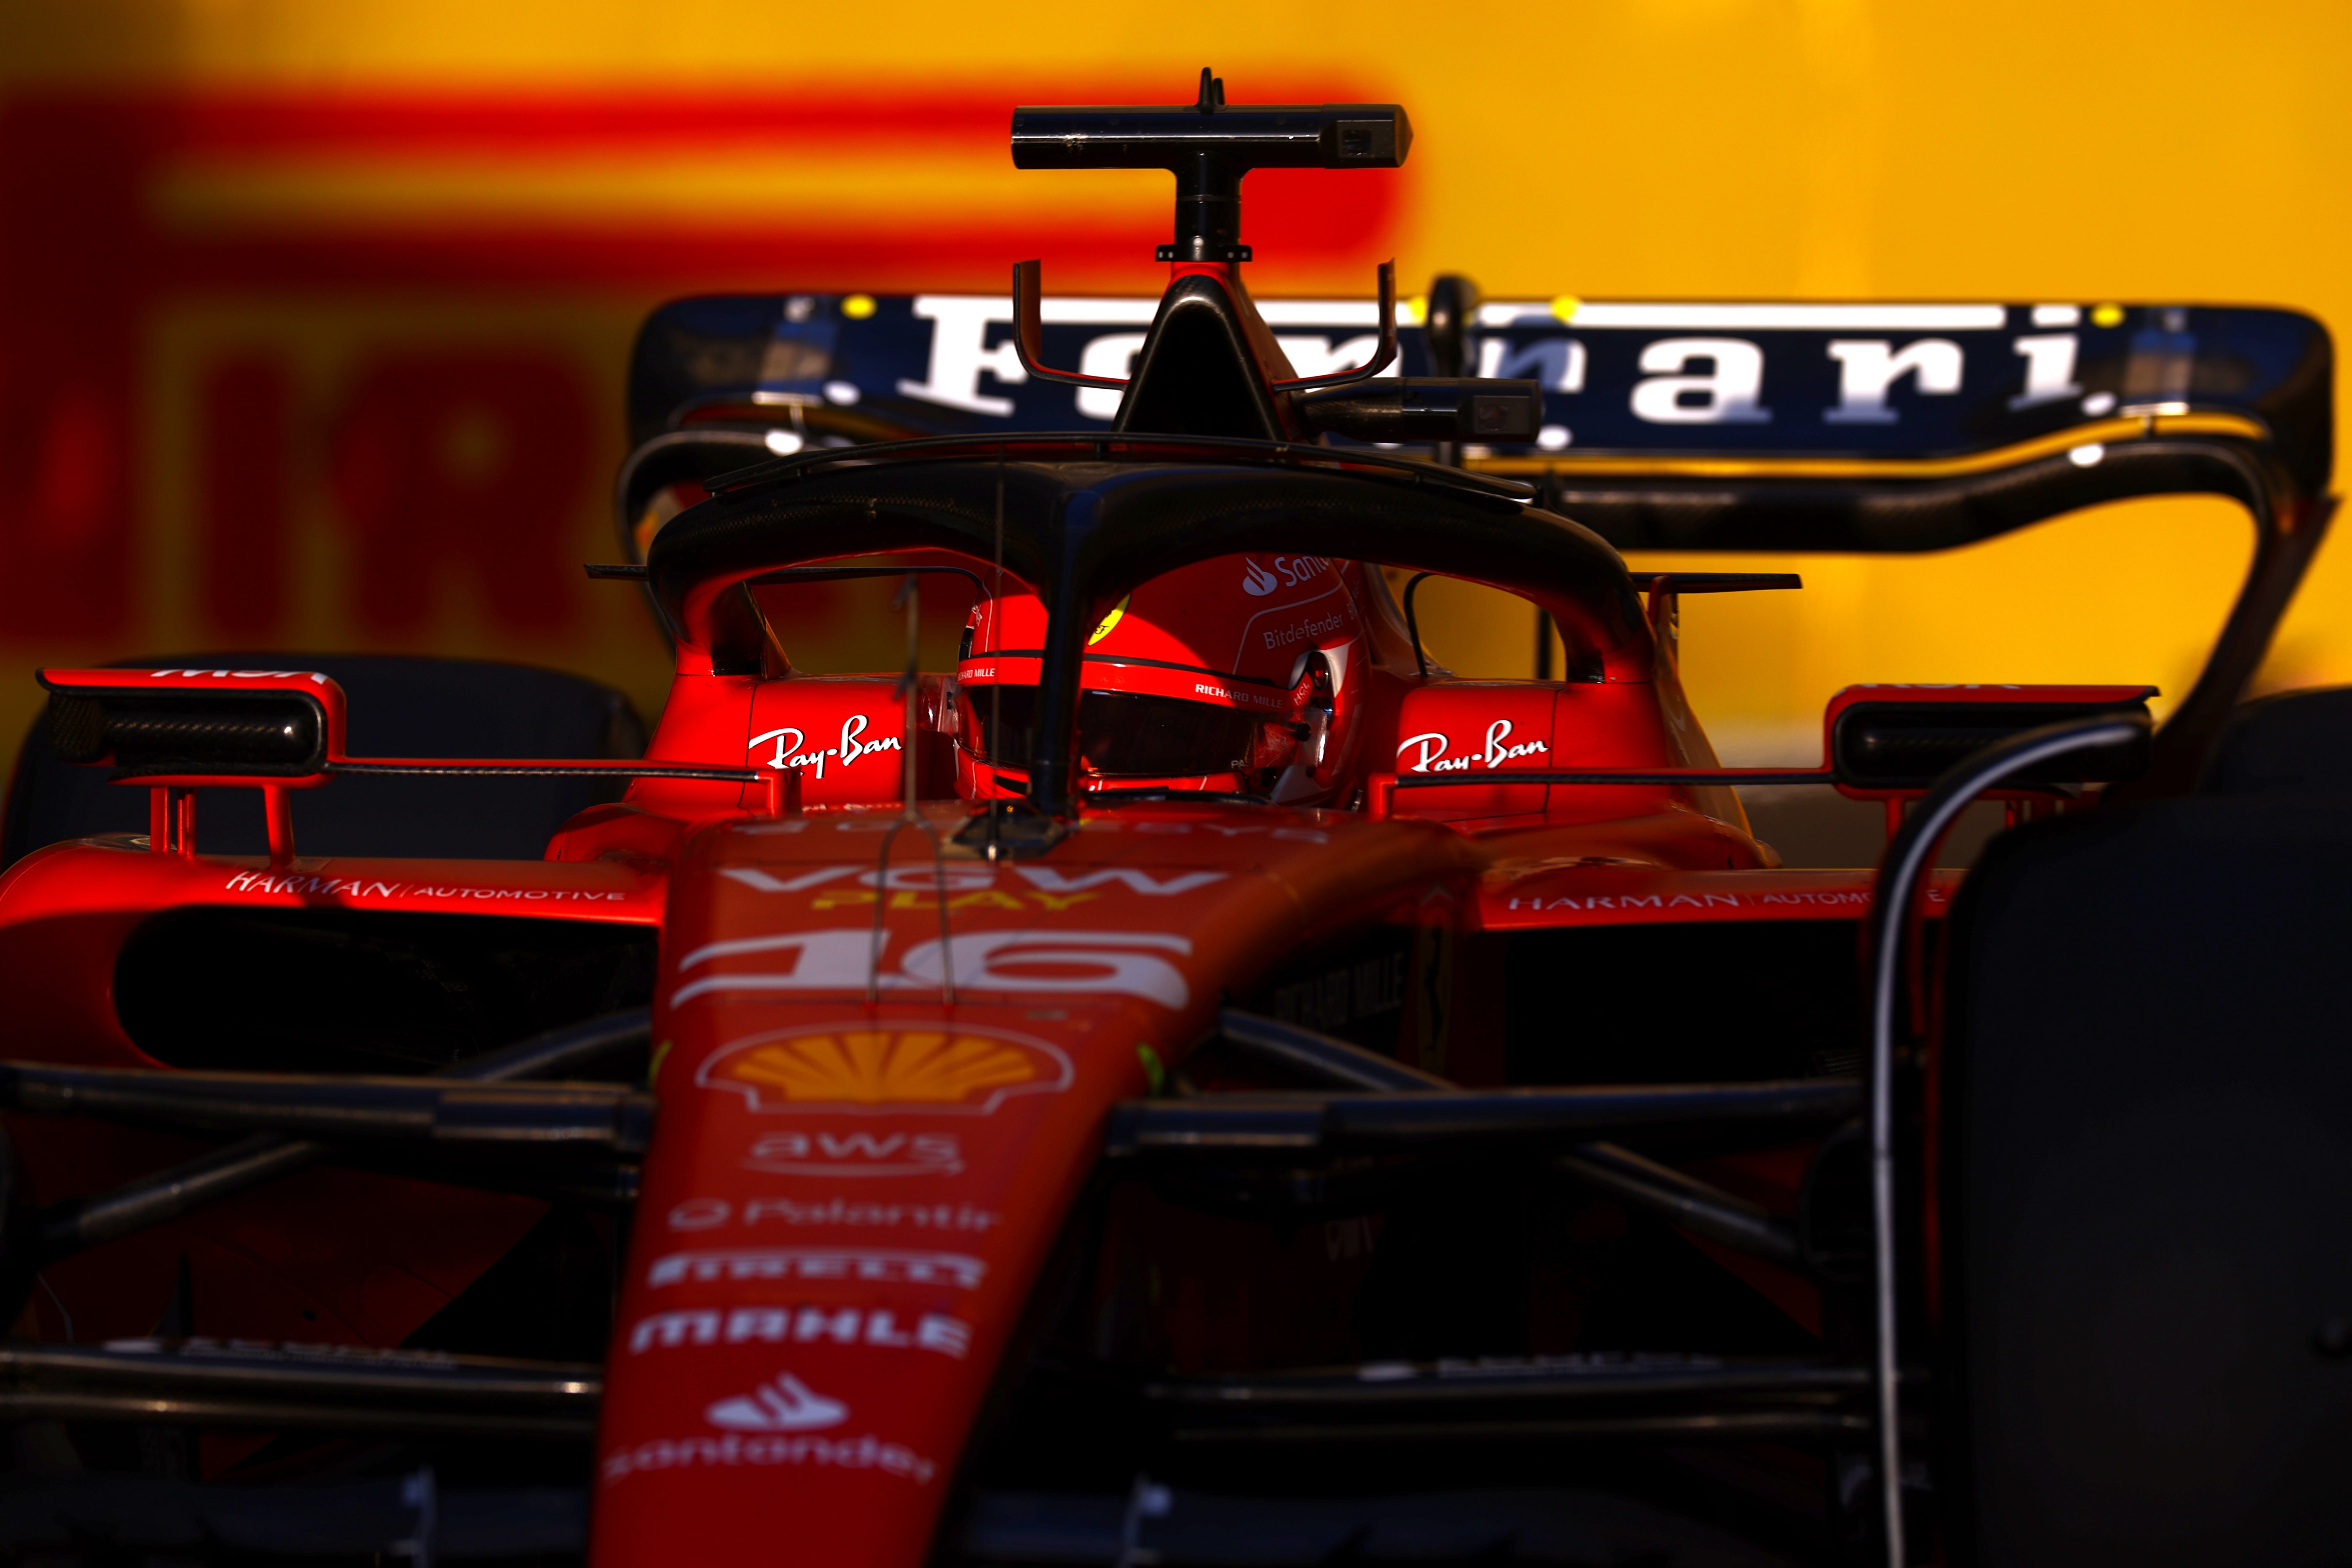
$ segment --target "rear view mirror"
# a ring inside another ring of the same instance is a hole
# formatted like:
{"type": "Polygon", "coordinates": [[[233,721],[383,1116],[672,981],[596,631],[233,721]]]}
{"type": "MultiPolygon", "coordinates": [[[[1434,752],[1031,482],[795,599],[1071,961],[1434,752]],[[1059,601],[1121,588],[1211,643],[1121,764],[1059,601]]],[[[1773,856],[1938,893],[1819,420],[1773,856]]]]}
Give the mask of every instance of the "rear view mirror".
{"type": "Polygon", "coordinates": [[[1297,405],[1300,415],[1318,430],[1359,440],[1396,443],[1430,441],[1497,443],[1534,441],[1543,416],[1541,384],[1534,381],[1469,378],[1381,378],[1301,395],[1297,405]]]}
{"type": "Polygon", "coordinates": [[[320,784],[342,754],[345,707],[341,689],[322,675],[302,671],[47,669],[38,678],[49,691],[48,727],[51,743],[61,762],[113,765],[129,777],[161,784],[241,778],[295,785],[320,784]]]}
{"type": "MultiPolygon", "coordinates": [[[[2147,715],[2147,699],[2157,694],[2153,687],[1985,686],[1935,687],[1874,685],[1846,688],[1832,700],[1825,715],[1825,749],[1842,792],[1872,796],[1926,790],[1948,769],[1984,748],[2042,725],[2109,714],[2147,715]]],[[[2147,730],[2128,744],[2071,754],[2053,763],[2053,773],[2020,775],[2012,784],[2032,787],[2121,781],[2145,773],[2150,753],[2147,730]]]]}

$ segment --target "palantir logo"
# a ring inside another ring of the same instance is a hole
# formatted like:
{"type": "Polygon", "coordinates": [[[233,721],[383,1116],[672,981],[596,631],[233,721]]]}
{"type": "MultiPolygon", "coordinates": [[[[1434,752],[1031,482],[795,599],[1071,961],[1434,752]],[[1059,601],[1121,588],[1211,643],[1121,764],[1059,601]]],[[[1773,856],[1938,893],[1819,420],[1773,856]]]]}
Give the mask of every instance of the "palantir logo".
{"type": "Polygon", "coordinates": [[[1244,556],[1245,575],[1242,585],[1245,593],[1252,596],[1264,596],[1274,592],[1281,585],[1276,575],[1244,556]]]}
{"type": "Polygon", "coordinates": [[[850,1411],[845,1403],[816,1394],[789,1373],[781,1373],[776,1378],[759,1386],[751,1394],[734,1396],[716,1402],[708,1408],[706,1416],[712,1426],[732,1430],[767,1432],[810,1431],[835,1426],[845,1420],[850,1411]]]}

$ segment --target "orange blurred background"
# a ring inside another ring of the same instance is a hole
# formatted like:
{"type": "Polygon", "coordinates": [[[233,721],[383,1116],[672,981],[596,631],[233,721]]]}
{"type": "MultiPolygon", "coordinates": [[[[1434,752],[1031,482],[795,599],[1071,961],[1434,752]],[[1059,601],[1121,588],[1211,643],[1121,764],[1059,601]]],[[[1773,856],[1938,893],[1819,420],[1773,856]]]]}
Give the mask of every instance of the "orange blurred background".
{"type": "MultiPolygon", "coordinates": [[[[1244,216],[1261,295],[1368,292],[1373,263],[1393,254],[1408,292],[1442,269],[1467,272],[1493,297],[1839,297],[2272,302],[2349,320],[2352,132],[2338,107],[2352,8],[2315,3],[1916,5],[1894,0],[1606,0],[1476,8],[1264,4],[1221,12],[1106,5],[793,6],[682,0],[12,0],[0,16],[0,729],[16,734],[37,709],[36,665],[243,648],[438,652],[542,662],[605,678],[657,711],[667,670],[636,595],[577,571],[614,552],[609,507],[629,337],[655,302],[693,290],[1001,290],[1011,260],[1042,255],[1054,291],[1155,293],[1169,191],[1162,173],[1018,174],[1004,148],[1015,102],[1188,100],[1200,65],[1214,65],[1235,100],[1402,100],[1418,136],[1401,173],[1253,175],[1244,216]]],[[[1850,680],[2150,680],[2184,691],[2244,563],[2248,531],[2220,501],[2133,502],[1934,559],[1801,559],[1807,591],[1691,601],[1684,635],[1693,694],[1730,761],[1807,758],[1828,692],[1850,680]]],[[[2352,543],[2325,552],[2263,678],[2272,686],[2352,680],[2352,543]]],[[[1433,650],[1466,673],[1527,673],[1531,615],[1433,584],[1422,600],[1433,650]]]]}

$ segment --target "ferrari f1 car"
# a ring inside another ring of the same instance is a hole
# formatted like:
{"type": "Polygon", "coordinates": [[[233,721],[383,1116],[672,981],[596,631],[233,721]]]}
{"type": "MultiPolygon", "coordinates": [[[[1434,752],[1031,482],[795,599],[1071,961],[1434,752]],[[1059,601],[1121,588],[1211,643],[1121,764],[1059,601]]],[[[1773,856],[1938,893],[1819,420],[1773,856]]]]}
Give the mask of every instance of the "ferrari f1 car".
{"type": "Polygon", "coordinates": [[[1011,295],[690,299],[656,311],[636,346],[613,592],[642,591],[677,657],[649,743],[614,694],[543,671],[271,655],[42,671],[50,706],[15,773],[0,921],[7,1140],[0,1540],[44,1561],[483,1559],[829,1565],[2336,1562],[2352,1532],[2352,1054],[2344,1049],[2340,890],[2352,877],[2352,713],[2340,692],[2240,701],[2329,514],[2332,353],[2317,322],[2283,310],[2172,305],[1515,304],[1444,279],[1418,307],[1252,303],[1238,195],[1253,167],[1392,167],[1411,140],[1395,105],[1229,106],[1207,75],[1193,106],[1015,110],[1013,155],[1025,167],[1164,166],[1179,182],[1169,286],[1158,301],[1051,300],[1024,262],[1011,295]],[[2153,731],[2144,688],[1853,687],[1830,697],[1818,768],[1720,767],[1676,675],[1682,595],[1797,586],[1789,577],[1629,571],[1618,550],[1932,551],[2100,502],[2168,491],[2229,496],[2253,520],[2252,571],[2202,676],[2153,731]],[[1563,665],[1528,680],[1457,679],[1422,646],[1413,588],[1433,573],[1523,596],[1557,628],[1563,665]],[[1887,803],[1892,834],[1874,870],[1790,869],[1750,832],[1738,790],[1769,782],[1887,803]],[[793,659],[814,601],[862,583],[908,657],[876,674],[816,674],[793,659]],[[1960,808],[1989,795],[2012,823],[1963,881],[1934,851],[1960,808]],[[948,668],[916,658],[940,606],[962,640],[948,668]]]}

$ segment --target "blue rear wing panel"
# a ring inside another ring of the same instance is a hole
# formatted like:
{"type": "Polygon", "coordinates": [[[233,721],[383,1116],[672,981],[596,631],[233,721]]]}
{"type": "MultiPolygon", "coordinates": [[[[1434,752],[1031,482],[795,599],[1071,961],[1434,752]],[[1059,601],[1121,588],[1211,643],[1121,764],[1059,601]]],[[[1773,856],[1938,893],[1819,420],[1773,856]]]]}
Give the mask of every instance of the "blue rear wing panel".
{"type": "MultiPolygon", "coordinates": [[[[1472,346],[1476,374],[1539,380],[1547,400],[1541,440],[1486,454],[1498,468],[1675,475],[1709,460],[1837,460],[1913,465],[1991,455],[2116,418],[2233,416],[2306,495],[2325,490],[2332,447],[2332,352],[2326,330],[2312,317],[2280,310],[2188,305],[1622,303],[1567,300],[1484,304],[1472,346]]],[[[662,307],[641,331],[632,368],[629,415],[636,440],[746,405],[825,411],[877,438],[981,432],[1109,429],[1119,393],[1031,381],[1014,356],[1011,300],[999,296],[829,296],[692,298],[662,307]]],[[[1158,303],[1147,298],[1069,298],[1045,301],[1045,362],[1104,376],[1126,374],[1158,303]]],[[[1269,300],[1259,307],[1302,375],[1345,368],[1368,357],[1378,322],[1371,301],[1269,300]]],[[[1419,328],[1406,322],[1394,374],[1431,374],[1419,328]]]]}

